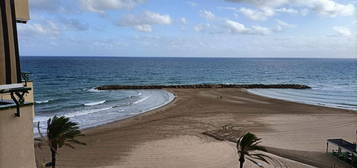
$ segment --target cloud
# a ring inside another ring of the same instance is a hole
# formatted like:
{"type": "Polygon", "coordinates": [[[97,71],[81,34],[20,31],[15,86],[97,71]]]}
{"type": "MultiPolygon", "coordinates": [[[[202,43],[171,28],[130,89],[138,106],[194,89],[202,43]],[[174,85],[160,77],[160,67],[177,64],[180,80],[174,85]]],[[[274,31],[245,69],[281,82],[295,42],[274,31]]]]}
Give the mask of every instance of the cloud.
{"type": "Polygon", "coordinates": [[[23,36],[24,38],[31,37],[41,37],[39,36],[45,37],[54,38],[64,33],[64,32],[73,31],[85,31],[89,29],[89,25],[76,19],[62,18],[56,18],[55,21],[50,20],[47,18],[43,18],[32,21],[25,25],[21,24],[18,25],[18,29],[20,36],[23,36]]]}
{"type": "Polygon", "coordinates": [[[282,7],[284,8],[279,8],[275,9],[275,12],[280,13],[293,14],[297,15],[295,14],[301,14],[299,15],[306,16],[308,13],[309,15],[310,10],[306,8],[301,9],[287,8],[286,8],[282,7]]]}
{"type": "Polygon", "coordinates": [[[142,24],[144,25],[138,25],[134,26],[135,29],[142,32],[152,32],[152,26],[147,24],[142,24]]]}
{"type": "Polygon", "coordinates": [[[59,35],[61,31],[58,25],[53,22],[49,21],[47,21],[43,24],[36,23],[34,24],[28,24],[24,25],[20,24],[18,27],[18,32],[19,30],[20,35],[27,36],[35,36],[39,35],[46,36],[55,36],[59,35]]]}
{"type": "Polygon", "coordinates": [[[213,34],[224,34],[228,33],[239,34],[260,35],[267,35],[284,31],[288,29],[296,27],[296,25],[290,24],[278,19],[275,21],[277,22],[275,27],[267,27],[256,25],[247,26],[240,22],[225,18],[216,18],[218,19],[214,20],[214,24],[208,23],[202,24],[198,24],[192,28],[194,29],[193,30],[197,32],[205,32],[213,34]]]}
{"type": "Polygon", "coordinates": [[[290,24],[278,19],[276,20],[277,24],[277,27],[276,25],[275,31],[279,32],[283,31],[287,29],[296,27],[296,25],[290,24]]]}
{"type": "Polygon", "coordinates": [[[257,10],[250,9],[246,8],[240,8],[239,11],[244,15],[253,20],[265,20],[269,17],[274,16],[275,13],[273,9],[271,8],[264,8],[257,10]]]}
{"type": "Polygon", "coordinates": [[[284,13],[293,14],[297,14],[300,12],[298,10],[291,8],[279,8],[274,10],[277,12],[284,13]]]}
{"type": "Polygon", "coordinates": [[[349,4],[345,5],[337,3],[331,0],[316,0],[312,1],[312,2],[305,4],[321,14],[331,16],[333,17],[338,16],[349,16],[354,15],[355,9],[353,4],[349,4]]]}
{"type": "Polygon", "coordinates": [[[179,21],[180,21],[181,24],[187,24],[188,21],[187,20],[185,17],[181,17],[179,21]]]}
{"type": "Polygon", "coordinates": [[[212,20],[215,19],[215,15],[210,11],[206,10],[201,10],[200,12],[200,16],[208,20],[212,20]]]}
{"type": "MultiPolygon", "coordinates": [[[[93,46],[93,48],[97,49],[99,48],[104,49],[102,48],[107,49],[115,49],[120,47],[124,47],[125,45],[126,44],[119,41],[116,39],[106,39],[104,40],[96,40],[90,43],[89,45],[91,45],[93,46]]],[[[83,43],[81,40],[80,43],[83,43]]]]}
{"type": "Polygon", "coordinates": [[[133,8],[139,4],[146,2],[146,0],[80,0],[83,8],[89,11],[99,13],[105,13],[106,10],[129,9],[131,9],[133,8]]]}
{"type": "Polygon", "coordinates": [[[211,25],[207,23],[208,24],[199,24],[195,26],[194,25],[194,30],[197,32],[203,32],[208,30],[211,26],[211,25]]]}
{"type": "Polygon", "coordinates": [[[264,35],[270,34],[271,32],[272,31],[268,28],[259,26],[252,26],[251,28],[247,27],[244,25],[238,22],[231,20],[227,19],[225,22],[226,27],[230,30],[228,31],[232,33],[247,34],[264,35]]]}
{"type": "Polygon", "coordinates": [[[308,8],[322,15],[325,15],[333,17],[338,16],[350,16],[354,15],[355,11],[355,7],[352,3],[348,4],[344,4],[336,2],[332,0],[271,0],[267,1],[259,0],[225,0],[225,1],[241,3],[247,3],[252,4],[261,9],[268,8],[274,8],[274,9],[285,5],[308,8]]]}
{"type": "Polygon", "coordinates": [[[229,28],[231,32],[238,33],[236,32],[240,33],[244,33],[248,32],[248,29],[244,26],[246,25],[241,24],[241,23],[230,20],[226,20],[226,24],[228,28],[229,28]]]}
{"type": "Polygon", "coordinates": [[[277,7],[282,5],[288,3],[289,0],[226,0],[224,1],[232,2],[243,3],[247,3],[252,4],[259,7],[277,7]]]}
{"type": "Polygon", "coordinates": [[[120,26],[128,27],[132,27],[139,31],[146,32],[152,32],[152,26],[155,25],[168,25],[172,23],[172,20],[170,16],[153,12],[147,11],[143,13],[145,14],[139,15],[127,15],[120,19],[117,25],[120,26]]]}
{"type": "Polygon", "coordinates": [[[63,30],[76,31],[85,31],[89,29],[89,25],[86,23],[80,21],[76,19],[60,19],[60,24],[61,22],[62,28],[63,30]]]}
{"type": "Polygon", "coordinates": [[[251,33],[249,34],[254,34],[265,35],[270,34],[273,32],[268,28],[260,26],[252,26],[252,27],[249,32],[251,33]]]}
{"type": "Polygon", "coordinates": [[[333,27],[333,29],[339,36],[346,37],[353,37],[354,35],[354,34],[349,28],[341,26],[337,26],[333,27]]]}

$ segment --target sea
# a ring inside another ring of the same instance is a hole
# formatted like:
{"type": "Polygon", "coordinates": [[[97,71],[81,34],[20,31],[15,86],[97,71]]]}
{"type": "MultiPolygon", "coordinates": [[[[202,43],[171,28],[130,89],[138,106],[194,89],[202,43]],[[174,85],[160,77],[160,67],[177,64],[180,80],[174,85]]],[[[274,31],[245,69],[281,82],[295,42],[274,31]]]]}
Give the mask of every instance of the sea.
{"type": "Polygon", "coordinates": [[[277,58],[207,58],[135,57],[51,57],[22,56],[21,61],[22,71],[31,73],[30,78],[33,82],[35,95],[35,114],[34,125],[40,124],[40,129],[44,129],[47,119],[55,115],[69,117],[74,121],[79,123],[82,128],[87,128],[127,118],[165,105],[169,103],[175,99],[175,94],[162,90],[137,90],[99,91],[94,88],[103,85],[168,85],[191,84],[303,84],[312,87],[312,89],[301,90],[289,89],[252,89],[248,91],[254,94],[279,99],[309,104],[352,110],[357,110],[357,59],[277,58]]]}

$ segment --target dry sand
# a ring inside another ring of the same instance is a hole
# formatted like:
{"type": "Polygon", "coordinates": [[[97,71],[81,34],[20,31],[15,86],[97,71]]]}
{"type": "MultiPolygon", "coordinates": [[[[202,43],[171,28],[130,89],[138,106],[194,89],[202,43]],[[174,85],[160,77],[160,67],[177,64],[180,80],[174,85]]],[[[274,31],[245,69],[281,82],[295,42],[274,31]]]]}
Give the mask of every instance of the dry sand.
{"type": "MultiPolygon", "coordinates": [[[[137,168],[141,167],[154,168],[167,168],[171,167],[184,168],[196,168],[200,167],[207,168],[229,168],[238,167],[238,162],[235,147],[233,143],[215,140],[202,134],[202,132],[219,128],[228,123],[245,129],[254,133],[259,137],[263,138],[263,145],[267,146],[271,156],[279,160],[284,166],[300,168],[319,167],[328,168],[335,164],[336,168],[349,167],[325,153],[326,139],[331,138],[342,138],[354,142],[357,125],[357,112],[302,104],[261,97],[247,93],[244,89],[226,89],[170,89],[177,97],[172,103],[162,108],[127,119],[98,127],[85,130],[86,137],[80,139],[88,144],[75,150],[65,148],[61,149],[58,158],[58,167],[115,168],[137,168]]],[[[37,150],[37,158],[39,162],[50,161],[48,149],[37,150]]],[[[245,167],[254,167],[248,160],[245,167]]],[[[276,164],[268,167],[280,167],[276,164]]]]}

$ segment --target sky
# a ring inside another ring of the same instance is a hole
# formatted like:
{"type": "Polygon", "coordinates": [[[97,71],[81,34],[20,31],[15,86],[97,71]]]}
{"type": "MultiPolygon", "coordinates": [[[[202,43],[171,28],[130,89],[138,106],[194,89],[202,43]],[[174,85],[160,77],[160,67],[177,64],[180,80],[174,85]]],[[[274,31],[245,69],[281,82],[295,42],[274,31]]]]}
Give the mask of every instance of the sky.
{"type": "Polygon", "coordinates": [[[186,0],[49,0],[29,0],[31,20],[26,24],[18,24],[20,56],[124,56],[147,57],[284,57],[293,58],[297,57],[312,58],[357,58],[357,0],[186,0]]]}

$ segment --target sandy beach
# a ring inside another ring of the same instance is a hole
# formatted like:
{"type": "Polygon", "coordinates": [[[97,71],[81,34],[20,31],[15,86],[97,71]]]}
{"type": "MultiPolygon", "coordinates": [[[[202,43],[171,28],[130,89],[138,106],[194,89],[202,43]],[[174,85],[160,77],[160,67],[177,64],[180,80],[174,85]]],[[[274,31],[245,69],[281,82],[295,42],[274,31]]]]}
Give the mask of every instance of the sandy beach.
{"type": "MultiPolygon", "coordinates": [[[[225,125],[230,124],[244,129],[253,133],[262,138],[262,145],[266,146],[271,156],[277,159],[287,167],[305,168],[312,167],[330,167],[335,164],[337,168],[349,167],[348,166],[325,154],[326,140],[330,138],[342,138],[354,143],[357,126],[357,112],[353,111],[330,108],[296,103],[257,96],[249,93],[245,89],[229,88],[222,89],[167,89],[176,95],[176,99],[168,105],[159,109],[144,113],[137,116],[109,124],[84,130],[86,136],[79,139],[88,145],[83,147],[79,146],[74,150],[67,148],[61,149],[58,156],[58,167],[75,168],[79,167],[94,168],[134,168],[139,167],[166,168],[170,167],[195,168],[199,167],[210,168],[229,168],[238,167],[238,160],[234,144],[230,142],[220,141],[202,134],[203,132],[220,128],[225,125]]],[[[36,153],[38,162],[43,163],[50,161],[50,155],[47,148],[37,149],[36,153]]],[[[249,162],[246,167],[254,167],[249,162]]],[[[271,165],[267,167],[279,167],[276,165],[271,165]]]]}

